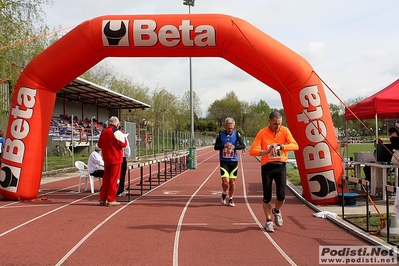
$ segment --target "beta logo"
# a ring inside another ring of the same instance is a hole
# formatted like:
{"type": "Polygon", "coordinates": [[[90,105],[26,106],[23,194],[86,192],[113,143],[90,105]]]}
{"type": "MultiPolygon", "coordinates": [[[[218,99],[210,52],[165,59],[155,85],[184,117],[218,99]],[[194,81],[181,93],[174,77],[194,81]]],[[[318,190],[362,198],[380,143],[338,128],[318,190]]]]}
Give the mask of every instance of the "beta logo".
{"type": "Polygon", "coordinates": [[[0,173],[0,187],[5,190],[11,192],[16,193],[18,188],[19,180],[20,180],[21,168],[8,165],[4,163],[2,163],[2,165],[0,173]]]}
{"type": "Polygon", "coordinates": [[[201,47],[210,46],[216,46],[216,40],[215,29],[209,25],[200,25],[194,28],[190,20],[182,20],[182,24],[177,27],[173,25],[165,25],[160,28],[156,34],[157,25],[156,21],[150,20],[134,20],[134,46],[146,46],[148,47],[157,45],[159,43],[167,47],[174,47],[180,44],[188,47],[197,46],[201,47]],[[193,38],[191,37],[193,31],[195,33],[193,38]]]}
{"type": "Polygon", "coordinates": [[[332,198],[337,196],[337,192],[336,185],[334,177],[334,173],[331,169],[327,171],[321,172],[307,175],[307,179],[309,180],[309,186],[311,194],[312,199],[317,200],[315,199],[332,198]]]}
{"type": "MultiPolygon", "coordinates": [[[[166,47],[174,47],[180,45],[188,47],[192,47],[196,46],[201,47],[212,46],[216,46],[216,32],[214,27],[209,25],[200,25],[196,26],[192,25],[190,20],[182,20],[181,25],[164,25],[159,27],[156,21],[152,20],[133,20],[132,39],[134,47],[152,47],[160,44],[166,47]]],[[[102,23],[102,38],[104,46],[130,46],[129,39],[129,20],[104,20],[102,23]]]]}
{"type": "Polygon", "coordinates": [[[129,26],[129,20],[104,20],[102,23],[102,37],[103,45],[106,46],[129,46],[128,30],[129,26]]]}

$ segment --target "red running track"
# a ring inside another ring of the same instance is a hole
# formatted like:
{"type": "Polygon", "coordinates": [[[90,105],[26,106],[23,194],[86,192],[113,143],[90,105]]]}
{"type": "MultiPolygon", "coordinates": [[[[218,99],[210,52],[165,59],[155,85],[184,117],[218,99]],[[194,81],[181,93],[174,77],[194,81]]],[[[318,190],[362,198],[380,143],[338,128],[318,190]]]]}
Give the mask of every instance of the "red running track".
{"type": "MultiPolygon", "coordinates": [[[[369,245],[362,240],[342,229],[326,219],[315,218],[311,209],[287,189],[286,203],[283,208],[284,227],[275,227],[275,232],[270,234],[265,232],[263,228],[265,220],[262,209],[262,191],[260,179],[260,163],[252,156],[240,154],[239,169],[235,197],[236,207],[225,206],[220,204],[221,184],[219,169],[218,153],[211,148],[197,149],[197,169],[186,171],[138,197],[133,197],[129,203],[126,197],[117,199],[123,200],[122,205],[115,207],[98,206],[99,193],[77,193],[78,176],[41,185],[40,197],[46,197],[47,200],[15,202],[0,200],[0,221],[1,265],[186,265],[318,265],[318,250],[320,245],[336,245],[359,246],[369,245]]],[[[131,173],[133,187],[138,183],[139,169],[134,169],[131,173]]]]}

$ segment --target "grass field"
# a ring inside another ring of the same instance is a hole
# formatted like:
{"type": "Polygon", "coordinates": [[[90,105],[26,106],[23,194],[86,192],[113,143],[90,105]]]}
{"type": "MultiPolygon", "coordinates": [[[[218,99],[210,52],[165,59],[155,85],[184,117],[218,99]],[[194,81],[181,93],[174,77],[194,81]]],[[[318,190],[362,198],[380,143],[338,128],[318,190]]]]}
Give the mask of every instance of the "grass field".
{"type": "Polygon", "coordinates": [[[345,152],[344,157],[346,158],[350,158],[350,157],[354,158],[354,155],[352,155],[356,152],[373,152],[375,149],[373,143],[350,143],[352,144],[348,144],[347,149],[345,149],[345,152]]]}
{"type": "MultiPolygon", "coordinates": [[[[348,144],[347,149],[344,150],[344,158],[350,158],[350,157],[354,158],[354,153],[359,152],[373,152],[375,148],[374,147],[373,143],[350,143],[352,144],[348,144]]],[[[291,169],[287,169],[287,179],[292,183],[295,185],[300,185],[301,183],[299,175],[298,169],[294,168],[295,169],[289,168],[291,169]]]]}
{"type": "Polygon", "coordinates": [[[71,157],[73,156],[48,156],[47,159],[45,158],[44,166],[42,171],[45,172],[50,171],[67,168],[74,167],[74,162],[79,160],[85,162],[86,164],[89,156],[80,154],[75,154],[73,158],[71,157]]]}

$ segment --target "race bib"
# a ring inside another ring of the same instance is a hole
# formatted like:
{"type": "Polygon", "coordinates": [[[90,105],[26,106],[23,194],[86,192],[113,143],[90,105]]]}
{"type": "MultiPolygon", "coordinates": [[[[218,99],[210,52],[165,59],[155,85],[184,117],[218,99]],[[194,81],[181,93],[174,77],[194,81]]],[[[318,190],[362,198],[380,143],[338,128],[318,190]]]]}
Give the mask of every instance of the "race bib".
{"type": "Polygon", "coordinates": [[[234,150],[229,150],[226,148],[224,148],[223,151],[223,158],[233,158],[234,156],[234,150]]]}

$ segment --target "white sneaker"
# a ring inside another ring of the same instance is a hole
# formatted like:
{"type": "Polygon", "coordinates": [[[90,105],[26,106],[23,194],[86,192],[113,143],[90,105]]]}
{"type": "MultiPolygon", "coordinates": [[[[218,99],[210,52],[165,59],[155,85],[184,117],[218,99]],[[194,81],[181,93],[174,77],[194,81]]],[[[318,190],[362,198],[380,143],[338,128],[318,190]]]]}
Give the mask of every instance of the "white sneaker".
{"type": "Polygon", "coordinates": [[[235,204],[233,199],[231,197],[229,200],[229,206],[231,207],[235,207],[235,204]]]}
{"type": "Polygon", "coordinates": [[[226,194],[222,194],[221,200],[221,204],[225,205],[226,203],[226,194]]]}
{"type": "Polygon", "coordinates": [[[124,191],[120,193],[116,196],[120,197],[125,196],[127,195],[126,191],[124,191]]]}
{"type": "Polygon", "coordinates": [[[266,232],[274,232],[274,228],[273,223],[272,221],[267,221],[265,225],[265,228],[266,232]]]}
{"type": "Polygon", "coordinates": [[[283,225],[283,220],[281,211],[280,209],[279,213],[276,213],[275,211],[275,207],[274,209],[273,207],[272,212],[275,217],[275,222],[277,226],[282,227],[283,225]]]}

